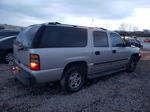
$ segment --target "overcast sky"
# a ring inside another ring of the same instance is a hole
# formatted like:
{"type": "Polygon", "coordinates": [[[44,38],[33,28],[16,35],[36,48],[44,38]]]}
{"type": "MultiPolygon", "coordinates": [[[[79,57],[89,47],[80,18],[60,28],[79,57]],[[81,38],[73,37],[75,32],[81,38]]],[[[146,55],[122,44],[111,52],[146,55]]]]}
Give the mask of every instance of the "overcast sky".
{"type": "Polygon", "coordinates": [[[61,23],[72,24],[88,26],[94,26],[107,28],[112,30],[116,30],[118,29],[120,24],[123,23],[128,24],[132,24],[132,26],[138,26],[140,30],[145,29],[150,29],[150,0],[97,0],[0,0],[0,24],[9,24],[23,26],[27,26],[29,25],[43,23],[51,21],[56,21],[61,23]],[[92,18],[94,18],[94,22],[93,22],[92,18]]]}

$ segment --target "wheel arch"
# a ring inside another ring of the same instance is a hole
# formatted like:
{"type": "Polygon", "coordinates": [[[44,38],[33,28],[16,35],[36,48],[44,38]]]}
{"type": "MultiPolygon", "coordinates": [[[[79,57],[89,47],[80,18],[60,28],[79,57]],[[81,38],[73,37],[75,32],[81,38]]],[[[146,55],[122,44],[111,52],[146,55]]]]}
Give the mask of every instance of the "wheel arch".
{"type": "Polygon", "coordinates": [[[74,66],[78,66],[82,67],[85,71],[86,75],[88,71],[88,65],[86,61],[74,61],[69,63],[64,67],[64,68],[62,76],[63,77],[64,72],[70,68],[74,66]]]}
{"type": "Polygon", "coordinates": [[[131,55],[131,57],[134,56],[135,57],[137,62],[139,61],[141,57],[139,53],[135,53],[131,55]]]}
{"type": "Polygon", "coordinates": [[[135,53],[130,56],[133,56],[138,57],[139,55],[139,53],[135,53]]]}

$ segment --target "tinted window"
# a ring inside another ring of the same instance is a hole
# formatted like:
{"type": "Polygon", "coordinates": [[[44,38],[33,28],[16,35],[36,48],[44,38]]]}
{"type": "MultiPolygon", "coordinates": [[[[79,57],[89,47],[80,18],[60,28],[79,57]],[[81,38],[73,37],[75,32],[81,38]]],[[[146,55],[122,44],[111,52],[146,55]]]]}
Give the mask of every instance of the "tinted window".
{"type": "Polygon", "coordinates": [[[27,47],[31,47],[32,45],[33,40],[38,30],[41,26],[40,25],[36,25],[34,26],[30,26],[26,28],[22,31],[21,31],[17,37],[17,39],[15,39],[23,45],[23,46],[27,47]]]}
{"type": "Polygon", "coordinates": [[[42,38],[41,42],[40,47],[45,48],[49,47],[50,48],[56,47],[54,48],[61,47],[85,47],[87,44],[87,30],[82,28],[67,27],[59,26],[47,26],[45,30],[43,35],[42,38]]]}
{"type": "Polygon", "coordinates": [[[122,39],[118,34],[114,33],[110,33],[110,35],[112,42],[112,47],[118,47],[122,45],[123,45],[123,40],[122,39]]]}
{"type": "Polygon", "coordinates": [[[94,47],[108,47],[109,46],[107,33],[106,32],[98,31],[94,31],[93,33],[94,47]]]}

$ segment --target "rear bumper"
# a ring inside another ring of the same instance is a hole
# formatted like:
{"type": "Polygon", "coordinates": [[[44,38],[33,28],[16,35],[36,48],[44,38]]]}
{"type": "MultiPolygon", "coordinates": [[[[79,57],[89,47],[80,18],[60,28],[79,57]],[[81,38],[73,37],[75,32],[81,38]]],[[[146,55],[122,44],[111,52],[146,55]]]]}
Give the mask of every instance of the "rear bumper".
{"type": "Polygon", "coordinates": [[[12,72],[14,76],[15,74],[15,77],[25,85],[32,85],[37,83],[35,77],[34,77],[24,70],[19,67],[20,66],[14,65],[12,68],[12,72]]]}
{"type": "Polygon", "coordinates": [[[23,84],[28,85],[38,83],[43,83],[56,81],[60,80],[62,75],[63,69],[61,68],[52,69],[46,70],[34,71],[30,70],[15,62],[14,66],[12,67],[12,71],[13,75],[15,75],[19,81],[20,80],[23,84]]]}

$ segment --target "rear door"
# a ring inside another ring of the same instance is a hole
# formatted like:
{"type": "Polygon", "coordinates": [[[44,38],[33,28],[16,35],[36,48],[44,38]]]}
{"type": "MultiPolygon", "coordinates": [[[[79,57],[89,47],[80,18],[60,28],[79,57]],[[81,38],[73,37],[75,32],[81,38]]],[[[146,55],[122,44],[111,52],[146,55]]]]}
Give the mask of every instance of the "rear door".
{"type": "Polygon", "coordinates": [[[109,41],[108,37],[107,32],[103,31],[93,31],[93,52],[92,59],[94,63],[93,62],[93,67],[92,72],[94,73],[98,73],[102,72],[109,71],[111,65],[110,58],[112,52],[110,47],[109,46],[109,41]]]}
{"type": "Polygon", "coordinates": [[[130,54],[128,49],[124,46],[123,47],[124,42],[122,38],[121,39],[120,35],[114,32],[111,32],[110,35],[112,50],[111,55],[112,67],[110,68],[115,69],[125,66],[126,66],[126,65],[128,62],[129,54],[130,54]]]}

